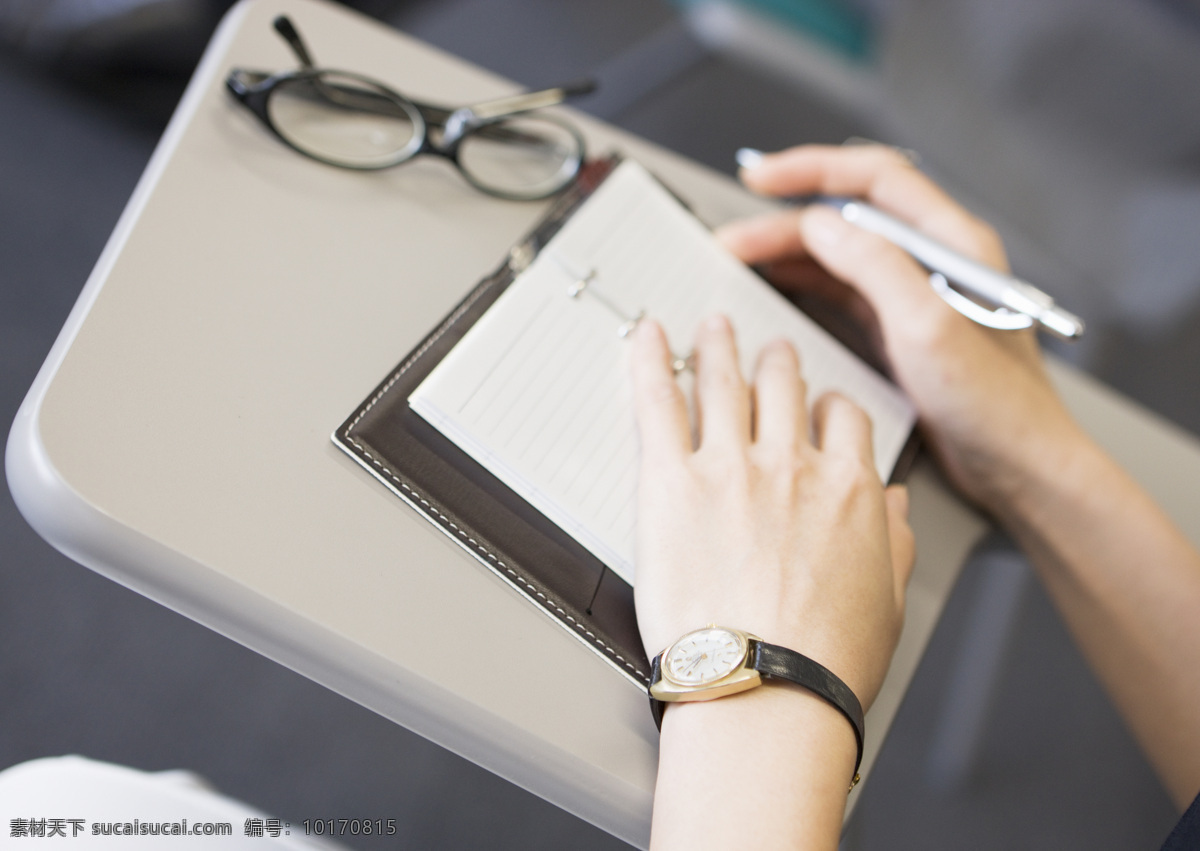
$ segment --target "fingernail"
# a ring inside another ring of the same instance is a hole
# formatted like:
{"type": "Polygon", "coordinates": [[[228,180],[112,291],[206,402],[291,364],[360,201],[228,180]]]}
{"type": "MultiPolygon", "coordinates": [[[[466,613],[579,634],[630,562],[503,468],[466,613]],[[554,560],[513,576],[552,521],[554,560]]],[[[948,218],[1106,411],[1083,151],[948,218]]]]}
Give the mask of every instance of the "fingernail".
{"type": "Polygon", "coordinates": [[[718,313],[710,316],[704,322],[705,327],[709,330],[718,332],[727,330],[731,327],[728,318],[723,314],[718,313]]]}
{"type": "Polygon", "coordinates": [[[633,337],[635,340],[640,339],[645,340],[660,336],[663,334],[661,327],[655,320],[647,317],[640,320],[634,328],[633,337]]]}
{"type": "Polygon", "coordinates": [[[765,344],[762,351],[765,353],[776,353],[790,355],[795,353],[795,348],[791,341],[786,338],[776,338],[765,344]]]}
{"type": "Polygon", "coordinates": [[[752,170],[758,167],[761,163],[765,155],[761,150],[748,147],[742,147],[735,152],[735,159],[738,165],[743,169],[752,170]]]}

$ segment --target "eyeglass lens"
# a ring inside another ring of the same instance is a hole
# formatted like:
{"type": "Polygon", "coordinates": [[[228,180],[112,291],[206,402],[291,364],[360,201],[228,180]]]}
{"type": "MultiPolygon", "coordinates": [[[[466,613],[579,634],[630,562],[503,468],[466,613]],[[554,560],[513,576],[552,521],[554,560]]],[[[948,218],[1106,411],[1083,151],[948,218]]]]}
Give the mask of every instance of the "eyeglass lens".
{"type": "Polygon", "coordinates": [[[398,163],[412,156],[419,145],[423,127],[419,127],[414,108],[401,103],[389,92],[365,80],[334,72],[323,72],[316,75],[285,80],[273,90],[268,107],[271,120],[278,132],[299,149],[326,161],[357,168],[379,168],[398,163]]]}
{"type": "Polygon", "coordinates": [[[572,178],[579,167],[580,147],[577,137],[565,126],[555,121],[535,116],[517,116],[476,128],[461,140],[458,153],[460,167],[476,185],[491,191],[514,196],[534,198],[554,192],[572,178]]]}

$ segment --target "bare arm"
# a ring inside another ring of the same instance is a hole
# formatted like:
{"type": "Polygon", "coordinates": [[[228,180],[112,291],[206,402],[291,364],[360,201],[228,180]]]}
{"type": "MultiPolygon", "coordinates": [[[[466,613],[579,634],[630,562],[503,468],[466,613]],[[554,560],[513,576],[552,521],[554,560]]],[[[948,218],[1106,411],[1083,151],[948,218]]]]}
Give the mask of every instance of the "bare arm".
{"type": "Polygon", "coordinates": [[[1069,629],[1179,807],[1186,808],[1200,787],[1200,557],[1149,496],[1091,441],[1081,434],[1072,445],[1063,447],[1054,467],[1031,475],[1029,489],[996,512],[1032,560],[1069,629]]]}
{"type": "MultiPolygon", "coordinates": [[[[929,289],[924,272],[896,247],[847,224],[830,211],[812,207],[733,225],[722,233],[727,246],[746,261],[771,267],[781,283],[833,292],[855,302],[877,321],[880,341],[897,378],[920,408],[925,432],[948,475],[964,494],[997,517],[1028,553],[1075,638],[1177,803],[1185,806],[1200,790],[1200,556],[1143,490],[1102,451],[1070,417],[1048,382],[1032,333],[996,332],[974,325],[951,310],[929,289]]],[[[838,149],[812,147],[771,156],[743,178],[755,190],[778,195],[813,193],[860,195],[963,252],[1003,269],[1003,250],[992,229],[972,217],[899,156],[883,148],[838,149]]]]}

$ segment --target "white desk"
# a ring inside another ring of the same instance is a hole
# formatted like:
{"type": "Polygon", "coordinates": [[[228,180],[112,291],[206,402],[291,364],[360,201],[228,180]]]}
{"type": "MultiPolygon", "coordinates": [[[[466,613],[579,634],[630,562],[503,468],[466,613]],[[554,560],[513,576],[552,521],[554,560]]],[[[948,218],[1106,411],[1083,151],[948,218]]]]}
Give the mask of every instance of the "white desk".
{"type": "MultiPolygon", "coordinates": [[[[53,545],[82,563],[312,678],[637,845],[647,842],[657,740],[644,694],[436,531],[330,444],[329,434],[381,378],[538,217],[544,206],[489,200],[469,187],[444,163],[425,159],[385,173],[357,174],[321,166],[287,151],[223,92],[230,66],[289,68],[294,62],[269,25],[279,10],[292,14],[322,63],[380,77],[416,97],[455,104],[507,93],[512,85],[338,7],[309,0],[261,0],[235,8],[218,32],[128,207],[18,415],[5,455],[10,486],[25,518],[53,545]],[[496,651],[486,666],[467,662],[496,651]]],[[[914,527],[920,549],[907,626],[892,674],[868,720],[868,772],[960,566],[985,524],[947,493],[927,464],[911,476],[914,527]]],[[[1136,469],[1193,530],[1200,509],[1183,498],[1200,473],[1196,444],[1065,369],[1059,374],[1069,399],[1119,447],[1157,446],[1161,452],[1136,469]]],[[[615,146],[649,164],[713,224],[761,207],[730,180],[582,116],[576,116],[595,151],[615,146]]]]}

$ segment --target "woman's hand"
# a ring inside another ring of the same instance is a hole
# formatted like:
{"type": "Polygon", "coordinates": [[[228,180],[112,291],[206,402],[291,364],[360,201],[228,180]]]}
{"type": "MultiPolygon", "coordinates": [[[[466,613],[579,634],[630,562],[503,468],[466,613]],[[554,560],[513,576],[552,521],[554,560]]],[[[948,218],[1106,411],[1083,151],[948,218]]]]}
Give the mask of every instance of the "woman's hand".
{"type": "Polygon", "coordinates": [[[878,692],[900,632],[905,590],[914,557],[905,490],[881,486],[872,457],[871,424],[864,412],[837,395],[818,399],[810,417],[796,353],[785,341],[764,348],[750,387],[740,373],[732,328],[723,316],[705,321],[695,340],[695,397],[698,443],[694,448],[688,406],[671,370],[668,343],[657,323],[642,321],[634,339],[633,376],[642,454],[639,500],[636,604],[646,652],[653,657],[682,634],[710,623],[742,629],[816,659],[846,681],[867,708],[878,692]]]}
{"type": "MultiPolygon", "coordinates": [[[[726,247],[746,262],[761,267],[778,287],[804,290],[835,299],[874,319],[884,358],[921,413],[925,433],[948,475],[962,492],[991,511],[1004,515],[1020,500],[1031,470],[1066,463],[1067,448],[1080,443],[1080,434],[1047,379],[1033,332],[994,331],[969,321],[947,305],[929,286],[928,273],[900,248],[844,221],[836,211],[817,205],[727,225],[719,234],[726,247]]],[[[991,227],[970,215],[900,154],[883,146],[849,147],[810,146],[765,156],[759,166],[742,172],[743,181],[757,192],[783,197],[818,193],[861,197],[960,252],[1001,270],[1008,268],[1002,246],[991,227]]]]}
{"type": "MultiPolygon", "coordinates": [[[[878,324],[879,336],[895,376],[919,407],[929,439],[958,488],[998,516],[1033,562],[1071,632],[1178,804],[1187,806],[1200,786],[1200,730],[1196,710],[1200,679],[1200,554],[1145,492],[1073,422],[1047,380],[1032,332],[997,331],[979,326],[956,313],[931,290],[925,272],[898,248],[845,222],[832,210],[815,207],[736,224],[722,231],[723,243],[748,263],[766,265],[780,283],[858,297],[878,324]]],[[[810,148],[774,154],[741,176],[753,190],[783,196],[814,193],[860,196],[964,254],[1003,269],[1006,263],[998,239],[988,226],[976,220],[895,152],[885,148],[810,148]]]]}

